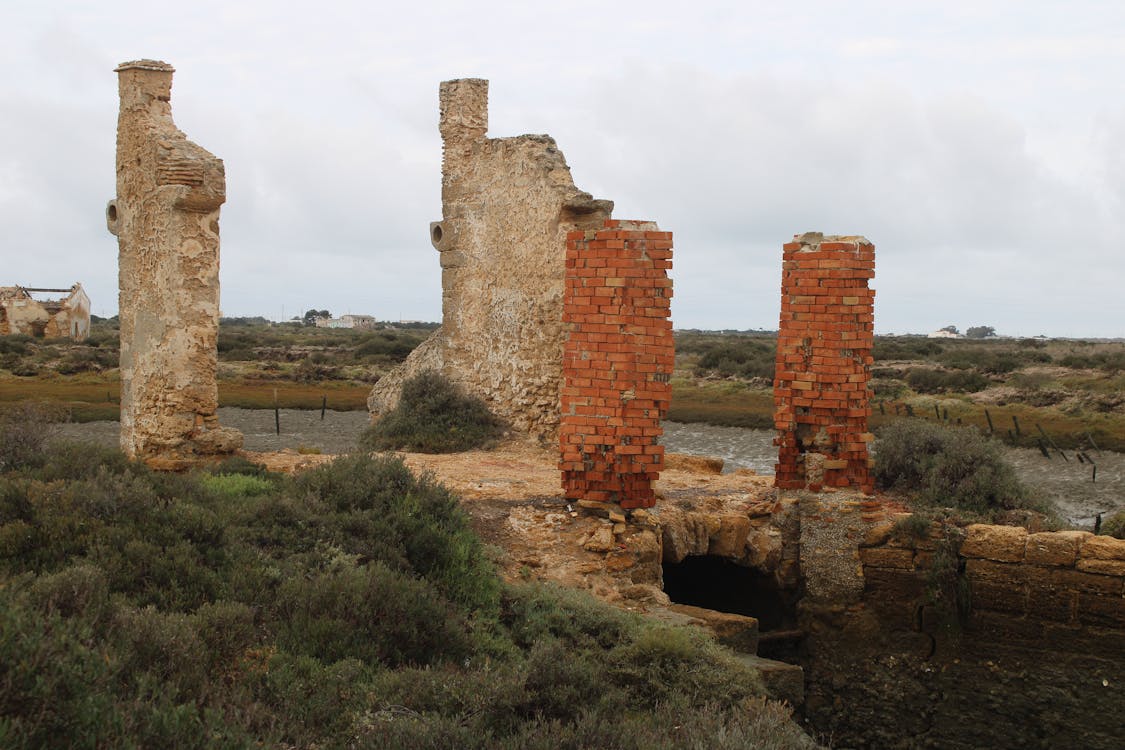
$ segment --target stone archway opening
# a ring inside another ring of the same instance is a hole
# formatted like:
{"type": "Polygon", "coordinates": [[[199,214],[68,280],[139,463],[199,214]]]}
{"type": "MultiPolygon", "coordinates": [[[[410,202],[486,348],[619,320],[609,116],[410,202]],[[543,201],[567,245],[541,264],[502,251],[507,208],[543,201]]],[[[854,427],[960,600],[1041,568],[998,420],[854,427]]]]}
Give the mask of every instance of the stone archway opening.
{"type": "Polygon", "coordinates": [[[803,635],[797,625],[796,609],[797,591],[781,587],[775,574],[739,564],[724,557],[710,555],[691,555],[678,562],[663,562],[664,591],[674,603],[752,617],[759,621],[758,655],[769,658],[796,662],[796,650],[803,635]]]}
{"type": "Polygon", "coordinates": [[[763,632],[794,627],[795,617],[791,595],[780,588],[774,575],[735,563],[725,558],[711,555],[695,555],[686,557],[679,563],[664,562],[663,566],[664,590],[673,602],[724,612],[755,617],[759,622],[759,629],[763,632]]]}

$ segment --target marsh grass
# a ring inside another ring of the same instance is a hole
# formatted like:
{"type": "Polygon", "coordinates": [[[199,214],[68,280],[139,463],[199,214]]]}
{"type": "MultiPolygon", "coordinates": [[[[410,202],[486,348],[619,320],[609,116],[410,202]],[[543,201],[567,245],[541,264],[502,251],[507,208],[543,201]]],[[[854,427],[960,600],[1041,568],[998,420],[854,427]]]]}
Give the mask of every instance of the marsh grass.
{"type": "Polygon", "coordinates": [[[714,425],[763,429],[772,429],[774,404],[772,390],[750,387],[743,383],[730,381],[700,381],[677,379],[672,382],[672,398],[667,419],[678,422],[700,422],[714,425]]]}

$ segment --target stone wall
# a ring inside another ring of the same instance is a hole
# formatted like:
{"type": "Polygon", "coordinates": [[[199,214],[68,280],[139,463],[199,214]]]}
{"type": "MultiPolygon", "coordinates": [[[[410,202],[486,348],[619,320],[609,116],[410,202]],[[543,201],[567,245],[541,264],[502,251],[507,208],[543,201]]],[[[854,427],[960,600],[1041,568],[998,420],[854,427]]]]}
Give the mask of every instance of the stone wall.
{"type": "Polygon", "coordinates": [[[774,481],[779,488],[857,487],[869,493],[874,489],[869,472],[867,421],[870,411],[868,382],[872,360],[874,291],[868,288],[868,280],[874,277],[874,247],[862,237],[838,237],[809,232],[784,245],[781,308],[774,387],[776,440],[780,452],[774,481]]]}
{"type": "Polygon", "coordinates": [[[375,384],[367,404],[375,416],[396,406],[404,380],[425,369],[436,369],[485,401],[518,432],[549,442],[557,436],[562,353],[566,333],[562,320],[563,283],[567,233],[575,230],[599,228],[612,211],[612,202],[595,199],[575,187],[566,161],[553,139],[543,134],[508,138],[487,138],[487,80],[462,79],[443,82],[440,88],[440,129],[443,141],[442,190],[442,220],[430,225],[431,242],[439,252],[442,271],[442,327],[398,368],[375,384]]]}
{"type": "Polygon", "coordinates": [[[561,392],[560,463],[565,498],[617,503],[623,508],[646,508],[655,505],[654,483],[663,465],[663,447],[658,442],[671,397],[670,379],[675,359],[670,316],[672,233],[659,231],[654,223],[606,220],[602,230],[571,231],[567,237],[563,321],[570,327],[563,356],[563,384],[561,392]]]}
{"type": "Polygon", "coordinates": [[[801,609],[801,623],[807,631],[804,665],[808,681],[805,714],[815,730],[833,737],[838,746],[978,748],[1074,747],[1119,748],[1125,732],[1121,711],[1125,698],[1125,541],[1074,531],[1030,533],[1024,528],[976,525],[960,530],[935,524],[922,531],[901,517],[869,525],[857,548],[863,592],[852,603],[804,602],[801,609]]]}
{"type": "Polygon", "coordinates": [[[242,434],[217,424],[217,338],[219,315],[219,210],[226,197],[223,161],[188,140],[173,124],[170,101],[173,68],[162,61],[140,60],[118,66],[120,103],[116,159],[116,198],[107,206],[107,226],[119,239],[119,279],[121,407],[121,445],[125,453],[158,468],[182,469],[207,456],[232,452],[241,446],[242,434]]]}
{"type": "Polygon", "coordinates": [[[0,287],[0,335],[22,334],[41,338],[70,338],[80,342],[89,336],[91,317],[90,301],[81,285],[77,283],[68,289],[48,289],[17,286],[11,287],[0,287]],[[41,300],[35,299],[32,293],[63,294],[61,298],[41,300]]]}

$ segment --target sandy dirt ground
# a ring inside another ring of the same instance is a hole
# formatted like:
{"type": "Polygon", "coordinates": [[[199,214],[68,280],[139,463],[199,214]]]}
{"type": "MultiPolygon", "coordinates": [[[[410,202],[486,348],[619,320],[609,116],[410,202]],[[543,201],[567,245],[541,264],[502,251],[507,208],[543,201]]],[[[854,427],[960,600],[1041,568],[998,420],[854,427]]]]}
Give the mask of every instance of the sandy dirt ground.
{"type": "MultiPolygon", "coordinates": [[[[1068,462],[1055,453],[1047,460],[1037,450],[1012,448],[1006,451],[1021,477],[1037,493],[1051,502],[1068,522],[1090,528],[1097,514],[1108,515],[1125,507],[1125,454],[1108,452],[1090,454],[1097,467],[1095,482],[1093,465],[1079,462],[1074,453],[1067,451],[1068,462]]],[[[324,454],[342,453],[354,449],[359,434],[368,425],[368,415],[361,411],[327,411],[322,421],[320,411],[280,410],[281,435],[277,434],[273,411],[226,408],[219,410],[220,422],[244,431],[246,450],[261,453],[319,451],[324,454]]],[[[770,431],[666,423],[665,447],[672,452],[724,458],[727,473],[746,467],[764,476],[771,474],[776,455],[770,431]]],[[[481,470],[474,481],[471,469],[462,479],[445,479],[468,496],[519,497],[542,504],[561,500],[558,475],[548,451],[532,461],[529,456],[510,475],[485,478],[481,470]]],[[[70,439],[91,440],[107,445],[117,445],[118,425],[115,421],[61,425],[60,436],[70,439]]],[[[458,462],[456,457],[421,457],[409,459],[420,467],[433,469],[458,462]]],[[[489,453],[472,458],[482,470],[499,459],[489,453]]],[[[311,454],[300,460],[307,465],[321,460],[311,454]]],[[[289,457],[277,463],[278,468],[296,460],[289,457]]],[[[665,490],[674,495],[677,491],[673,481],[665,490]]],[[[664,481],[672,482],[672,475],[666,472],[664,481]]]]}

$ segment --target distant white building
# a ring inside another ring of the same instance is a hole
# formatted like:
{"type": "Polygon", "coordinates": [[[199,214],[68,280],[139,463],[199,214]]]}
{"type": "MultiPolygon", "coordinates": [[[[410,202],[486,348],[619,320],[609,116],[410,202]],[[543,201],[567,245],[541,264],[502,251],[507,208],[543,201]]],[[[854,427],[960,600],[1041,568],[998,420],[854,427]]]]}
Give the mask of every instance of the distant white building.
{"type": "Polygon", "coordinates": [[[960,339],[965,338],[963,334],[942,329],[930,333],[926,336],[929,338],[946,339],[960,339]]]}
{"type": "Polygon", "coordinates": [[[375,317],[368,315],[360,315],[346,314],[336,318],[316,318],[316,327],[337,328],[362,329],[374,329],[376,325],[376,321],[375,317]]]}

